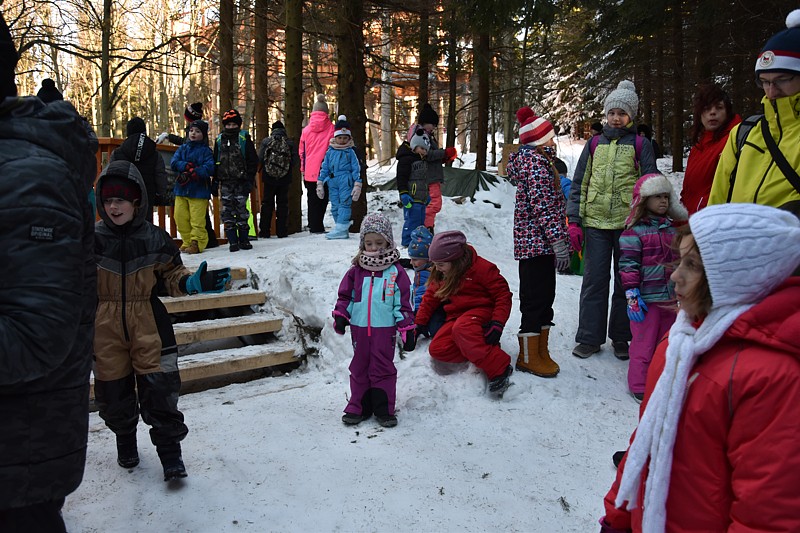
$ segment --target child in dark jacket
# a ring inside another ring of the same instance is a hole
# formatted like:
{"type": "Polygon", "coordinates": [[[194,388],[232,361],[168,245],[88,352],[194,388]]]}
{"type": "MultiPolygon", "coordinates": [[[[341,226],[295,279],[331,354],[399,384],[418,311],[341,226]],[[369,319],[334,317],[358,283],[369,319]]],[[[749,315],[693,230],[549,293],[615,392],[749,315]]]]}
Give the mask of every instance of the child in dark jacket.
{"type": "Polygon", "coordinates": [[[660,174],[647,174],[638,180],[633,191],[632,209],[620,238],[620,273],[628,304],[628,313],[632,335],[628,373],[628,386],[635,399],[640,402],[643,397],[647,372],[657,344],[669,330],[676,318],[674,286],[670,280],[672,270],[670,266],[677,258],[671,244],[677,230],[672,225],[673,220],[686,220],[689,216],[667,178],[660,174]]]}
{"type": "Polygon", "coordinates": [[[396,334],[400,332],[405,350],[412,351],[415,346],[413,317],[409,279],[399,262],[399,252],[396,247],[390,222],[381,214],[373,213],[364,218],[361,225],[359,250],[351,266],[340,283],[337,302],[333,314],[335,332],[344,336],[346,326],[350,326],[354,356],[349,368],[351,395],[342,420],[347,425],[357,425],[374,414],[382,427],[393,427],[397,425],[395,408],[397,371],[393,363],[396,334]]]}
{"type": "Polygon", "coordinates": [[[429,137],[422,128],[419,128],[409,142],[405,142],[399,147],[396,155],[397,165],[397,185],[401,203],[403,208],[404,222],[401,241],[401,246],[409,246],[412,230],[424,224],[426,213],[426,206],[431,199],[428,193],[427,172],[428,163],[425,159],[430,149],[430,142],[429,137]]]}
{"type": "Polygon", "coordinates": [[[510,356],[499,347],[503,329],[510,315],[512,302],[512,296],[507,283],[495,265],[479,256],[471,246],[467,245],[465,235],[459,231],[445,231],[434,236],[429,251],[429,257],[435,268],[429,279],[429,285],[416,316],[417,334],[427,335],[431,317],[436,309],[443,305],[446,321],[430,344],[429,352],[434,361],[434,368],[445,373],[452,371],[452,364],[471,362],[485,373],[489,381],[489,392],[500,395],[509,387],[509,378],[513,370],[510,356]]]}
{"type": "Polygon", "coordinates": [[[181,383],[177,363],[178,350],[170,318],[155,289],[162,282],[171,296],[222,291],[230,279],[229,268],[207,272],[205,261],[193,275],[183,265],[178,250],[169,234],[146,219],[147,205],[144,183],[136,167],[128,161],[114,161],[103,170],[96,184],[96,206],[101,219],[96,225],[95,248],[97,264],[98,303],[95,326],[94,351],[95,400],[101,417],[116,436],[119,465],[127,469],[139,464],[136,434],[140,410],[143,421],[151,427],[150,436],[162,463],[165,481],[186,476],[180,443],[189,431],[177,406],[181,383]]]}
{"type": "Polygon", "coordinates": [[[208,204],[211,192],[211,179],[215,169],[213,153],[207,145],[208,123],[202,120],[197,120],[190,125],[187,142],[180,145],[173,156],[170,165],[173,170],[179,174],[174,185],[174,218],[183,243],[180,250],[190,254],[200,253],[205,249],[209,239],[206,223],[208,204]]]}

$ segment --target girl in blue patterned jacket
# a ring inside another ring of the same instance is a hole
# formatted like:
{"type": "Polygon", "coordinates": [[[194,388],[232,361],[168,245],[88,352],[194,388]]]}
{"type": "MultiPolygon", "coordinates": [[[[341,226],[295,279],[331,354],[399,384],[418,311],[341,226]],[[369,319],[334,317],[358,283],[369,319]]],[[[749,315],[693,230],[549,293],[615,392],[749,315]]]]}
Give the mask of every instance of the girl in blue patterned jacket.
{"type": "Polygon", "coordinates": [[[518,335],[520,352],[515,368],[542,377],[555,377],[560,367],[551,359],[548,346],[549,329],[553,324],[556,281],[556,270],[562,271],[568,269],[570,261],[564,197],[560,189],[560,177],[553,163],[555,157],[554,130],[550,122],[536,116],[528,106],[517,111],[517,118],[520,124],[520,141],[524,145],[515,153],[510,154],[507,169],[509,177],[517,183],[514,219],[514,256],[519,262],[521,323],[518,335]]]}
{"type": "Polygon", "coordinates": [[[325,187],[327,183],[331,205],[331,214],[335,222],[335,228],[326,235],[326,239],[347,239],[351,220],[351,204],[359,199],[362,189],[361,174],[361,167],[354,148],[349,124],[345,115],[340,115],[336,123],[333,137],[322,161],[318,178],[316,191],[319,198],[324,200],[325,194],[325,187]]]}
{"type": "Polygon", "coordinates": [[[413,350],[415,346],[413,315],[411,304],[410,280],[399,262],[399,253],[394,242],[391,224],[382,214],[374,213],[366,216],[361,225],[359,251],[339,286],[337,302],[333,314],[335,332],[343,336],[346,326],[350,326],[354,356],[349,368],[351,395],[341,420],[348,425],[356,425],[374,414],[382,427],[396,427],[395,405],[397,372],[393,362],[396,333],[400,332],[406,350],[413,350]]]}

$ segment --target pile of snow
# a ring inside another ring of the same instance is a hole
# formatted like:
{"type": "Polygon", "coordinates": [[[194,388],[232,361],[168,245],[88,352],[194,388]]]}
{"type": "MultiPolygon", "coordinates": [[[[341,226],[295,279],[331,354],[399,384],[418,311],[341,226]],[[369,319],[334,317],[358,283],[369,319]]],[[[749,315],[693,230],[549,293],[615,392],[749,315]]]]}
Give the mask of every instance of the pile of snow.
{"type": "MultiPolygon", "coordinates": [[[[373,418],[354,428],[342,425],[341,416],[349,395],[348,366],[353,352],[348,337],[335,335],[330,317],[339,283],[357,249],[358,240],[328,241],[323,236],[300,233],[284,239],[257,240],[252,251],[231,254],[223,247],[185,258],[190,267],[206,259],[210,269],[228,265],[251,270],[251,284],[268,294],[265,312],[280,314],[286,309],[311,326],[323,328],[318,342],[304,339],[320,351],[307,365],[287,375],[181,396],[180,405],[190,430],[182,448],[189,476],[181,485],[164,484],[158,458],[142,422],[139,427],[141,464],[130,472],[117,466],[114,437],[95,412],[91,416],[88,454],[84,482],[67,500],[63,512],[70,532],[189,531],[193,532],[274,531],[482,531],[581,532],[597,530],[604,495],[615,475],[611,454],[624,448],[637,420],[638,406],[626,389],[627,363],[616,360],[607,344],[600,353],[584,361],[573,356],[581,277],[559,275],[550,350],[562,369],[557,378],[545,379],[518,372],[511,377],[514,384],[501,401],[488,397],[485,377],[474,369],[442,377],[431,370],[426,339],[403,359],[398,359],[397,428],[383,429],[373,418]]],[[[519,324],[517,263],[512,256],[514,188],[504,181],[494,189],[479,192],[474,203],[458,204],[446,199],[435,230],[462,229],[479,254],[496,263],[514,292],[514,310],[502,336],[502,347],[514,357],[518,352],[516,333],[519,324]]],[[[403,222],[395,191],[369,193],[369,210],[383,212],[392,222],[398,242],[403,222]]],[[[559,150],[572,172],[583,144],[561,140],[559,150]]],[[[299,331],[286,313],[281,339],[300,346],[299,331]]],[[[395,170],[371,166],[370,179],[395,170]]]]}

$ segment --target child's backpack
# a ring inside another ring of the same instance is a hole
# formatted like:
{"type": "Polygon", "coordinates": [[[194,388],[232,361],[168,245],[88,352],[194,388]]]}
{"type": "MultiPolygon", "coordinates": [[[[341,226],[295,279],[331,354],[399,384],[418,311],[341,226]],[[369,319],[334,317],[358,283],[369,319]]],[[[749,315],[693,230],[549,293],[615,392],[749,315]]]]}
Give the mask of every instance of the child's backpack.
{"type": "MultiPolygon", "coordinates": [[[[635,150],[634,159],[634,168],[638,174],[639,166],[640,156],[643,144],[643,137],[636,135],[634,145],[635,150]]],[[[590,154],[593,158],[595,150],[599,143],[601,135],[594,135],[589,142],[590,150],[590,154]]]]}
{"type": "Polygon", "coordinates": [[[287,137],[284,135],[280,135],[270,140],[265,149],[262,163],[265,174],[275,179],[283,178],[289,171],[292,157],[291,150],[287,137]]]}

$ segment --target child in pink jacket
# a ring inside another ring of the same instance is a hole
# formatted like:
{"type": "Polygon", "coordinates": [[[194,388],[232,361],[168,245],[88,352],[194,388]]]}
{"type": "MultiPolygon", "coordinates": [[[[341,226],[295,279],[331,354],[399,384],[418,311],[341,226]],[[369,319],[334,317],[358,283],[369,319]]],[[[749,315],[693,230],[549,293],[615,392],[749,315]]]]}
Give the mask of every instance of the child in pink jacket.
{"type": "Polygon", "coordinates": [[[319,199],[316,193],[316,189],[320,168],[335,128],[328,115],[329,111],[324,95],[320,94],[313,106],[307,126],[302,131],[299,144],[300,169],[307,190],[308,212],[308,228],[310,233],[325,233],[323,221],[328,201],[327,189],[323,198],[319,199]]]}

